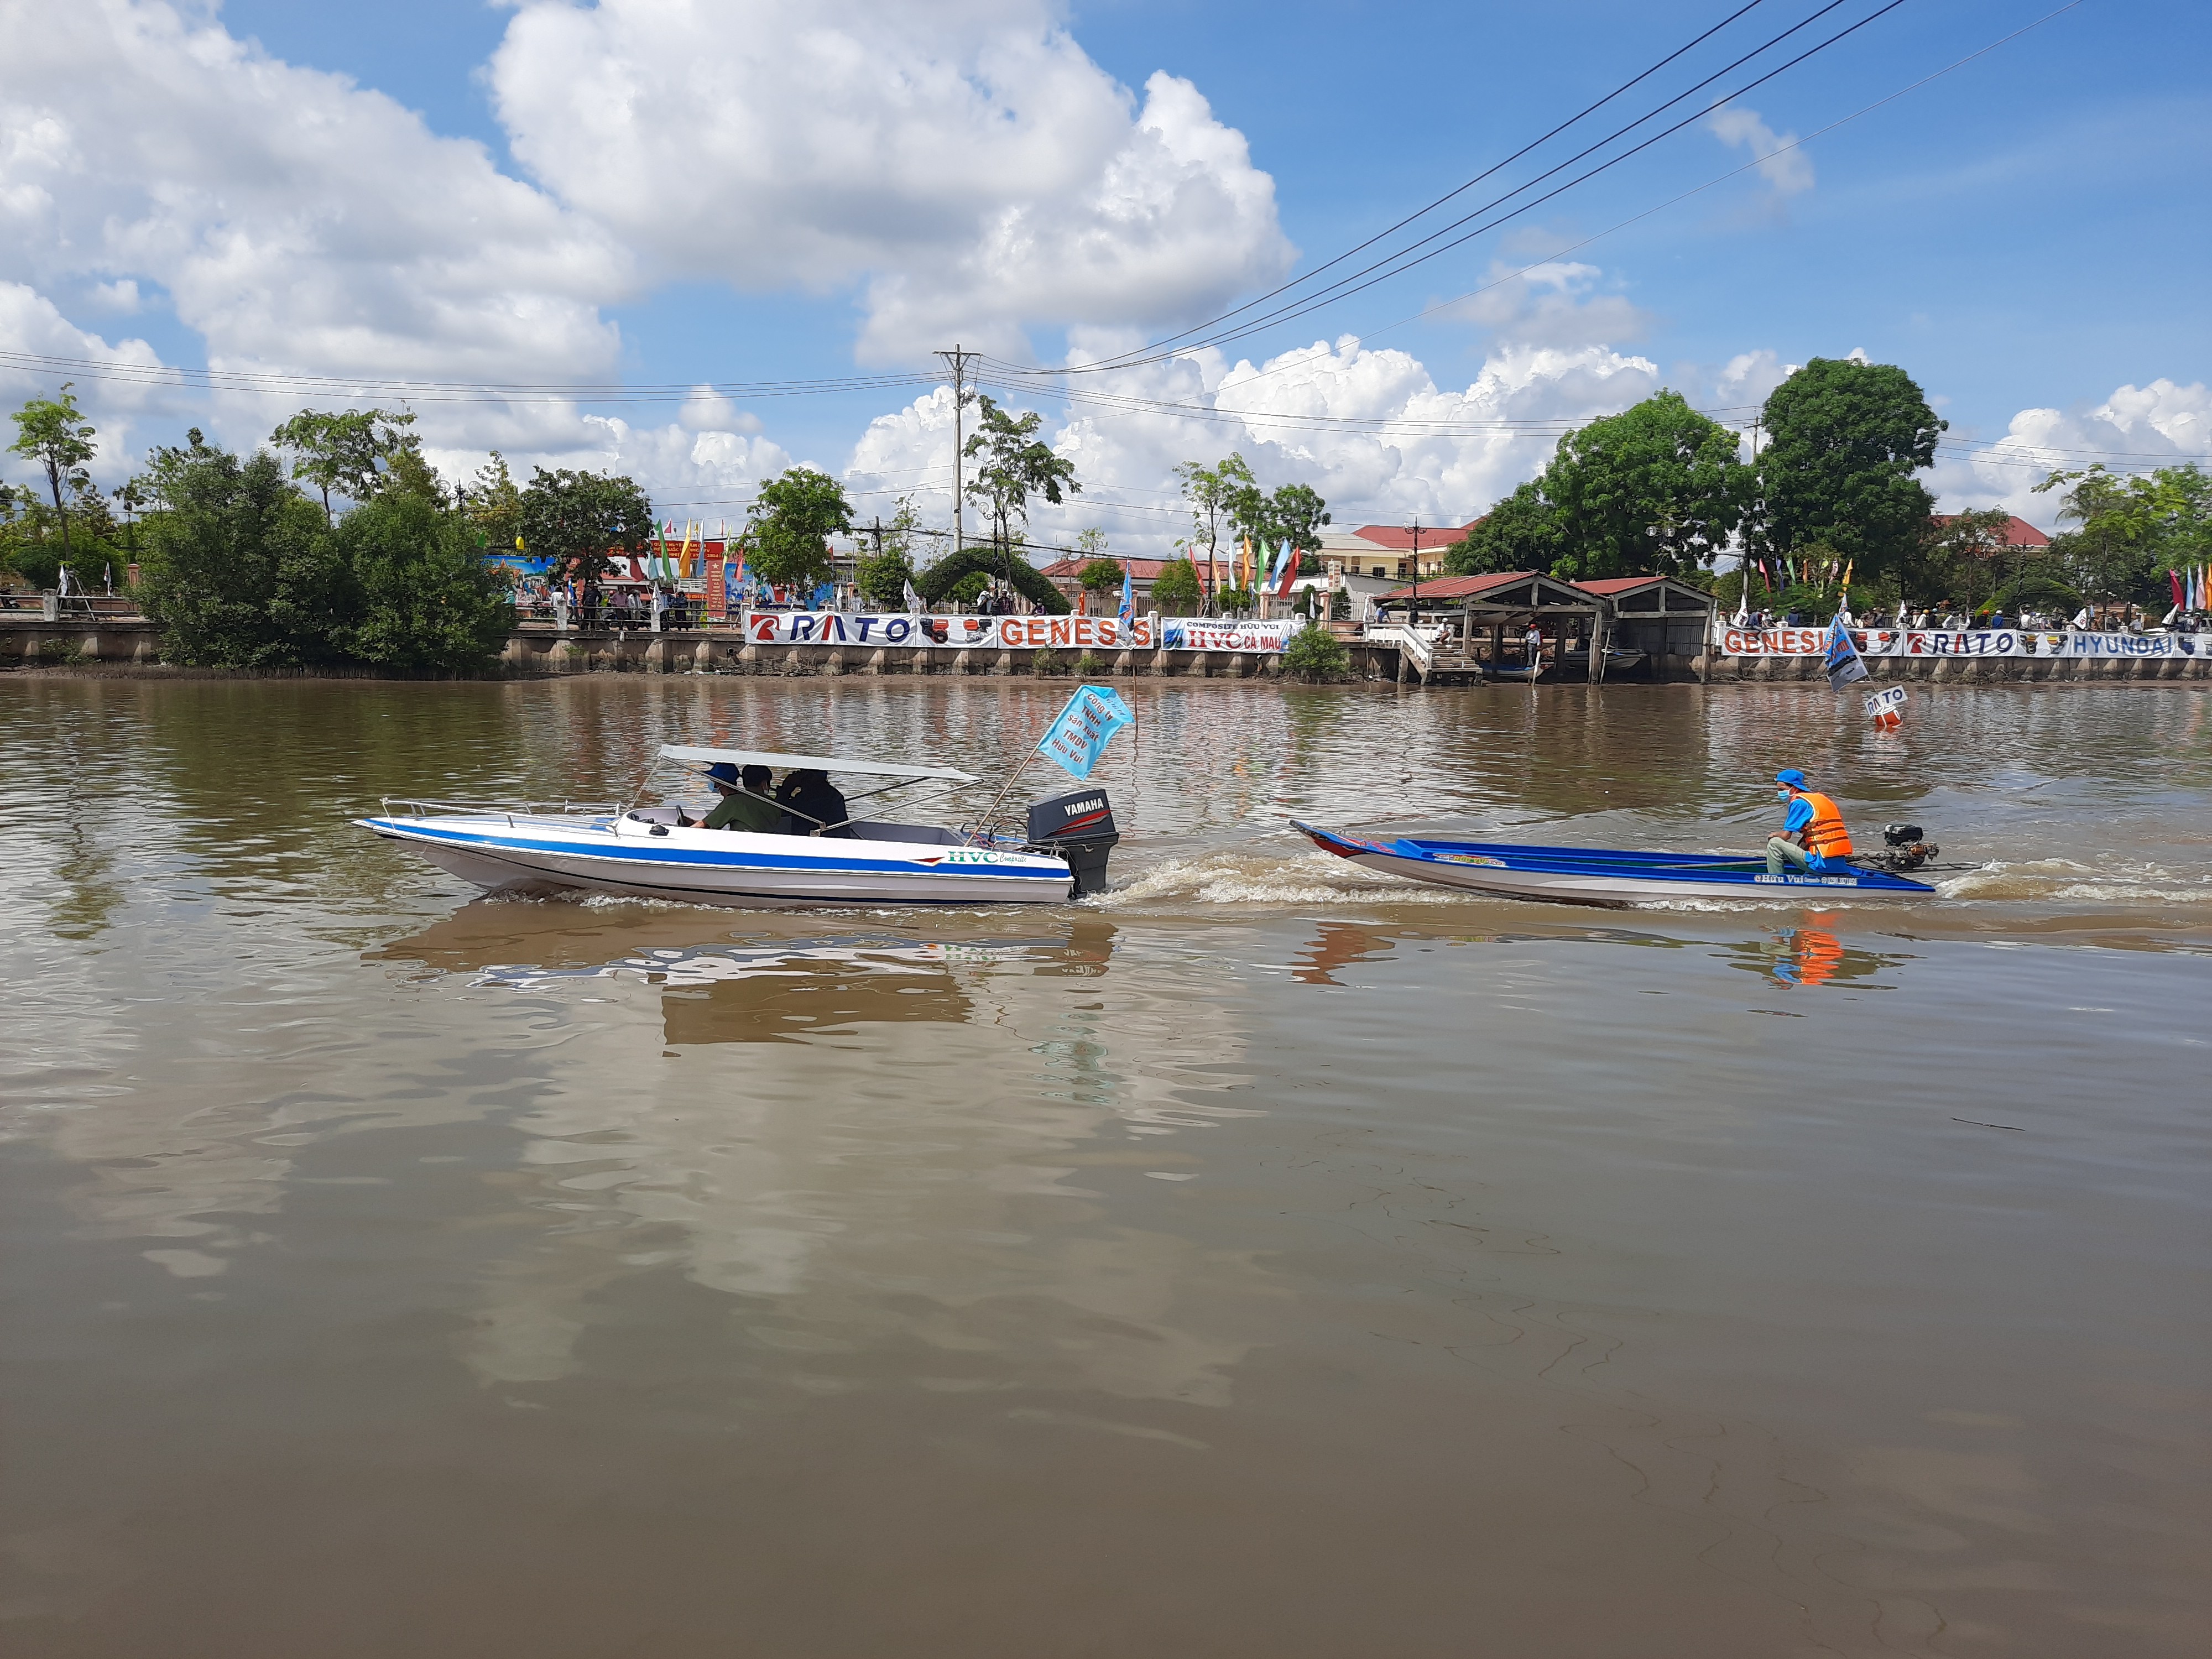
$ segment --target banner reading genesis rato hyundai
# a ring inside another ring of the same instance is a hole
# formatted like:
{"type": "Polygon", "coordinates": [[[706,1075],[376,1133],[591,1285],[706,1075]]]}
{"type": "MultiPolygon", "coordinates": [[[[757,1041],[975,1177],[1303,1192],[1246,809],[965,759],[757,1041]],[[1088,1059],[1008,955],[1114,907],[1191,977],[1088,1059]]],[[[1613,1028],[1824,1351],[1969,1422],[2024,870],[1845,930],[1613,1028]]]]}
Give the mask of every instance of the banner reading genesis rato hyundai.
{"type": "MultiPolygon", "coordinates": [[[[2212,634],[2142,634],[2005,629],[1948,630],[1871,629],[1856,631],[1853,637],[1860,653],[1868,658],[2020,657],[2110,659],[2143,658],[2212,659],[2212,634]]],[[[1831,643],[1827,628],[1784,628],[1759,630],[1725,626],[1717,630],[1718,653],[1732,657],[1826,655],[1831,643]]]]}

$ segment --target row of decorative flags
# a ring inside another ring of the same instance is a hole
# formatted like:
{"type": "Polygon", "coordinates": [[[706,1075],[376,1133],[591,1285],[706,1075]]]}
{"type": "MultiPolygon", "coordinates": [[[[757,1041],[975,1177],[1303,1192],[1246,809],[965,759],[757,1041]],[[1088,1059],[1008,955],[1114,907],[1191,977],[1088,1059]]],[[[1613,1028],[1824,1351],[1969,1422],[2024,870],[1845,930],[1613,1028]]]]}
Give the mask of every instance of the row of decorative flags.
{"type": "Polygon", "coordinates": [[[1771,557],[1754,557],[1747,562],[1759,572],[1767,589],[1778,592],[1788,585],[1824,585],[1832,582],[1844,590],[1850,586],[1855,561],[1837,556],[1825,560],[1777,553],[1771,557]]]}
{"type": "Polygon", "coordinates": [[[1206,563],[1209,586],[1217,592],[1231,586],[1278,596],[1286,593],[1297,572],[1298,559],[1296,550],[1286,538],[1273,553],[1246,538],[1241,546],[1225,555],[1210,554],[1206,563]]]}
{"type": "MultiPolygon", "coordinates": [[[[647,580],[672,581],[689,579],[703,562],[708,539],[703,520],[686,521],[680,543],[672,552],[670,544],[677,532],[672,520],[664,520],[654,538],[653,550],[647,558],[647,580]]],[[[724,522],[720,540],[728,546],[727,526],[724,522]]],[[[738,559],[741,572],[743,561],[741,552],[738,559]]]]}
{"type": "MultiPolygon", "coordinates": [[[[1252,588],[1262,581],[1261,562],[1265,562],[1263,592],[1278,595],[1286,593],[1297,572],[1298,558],[1292,544],[1286,538],[1272,556],[1247,538],[1238,551],[1211,560],[1212,585],[1252,588]]],[[[663,520],[653,540],[653,551],[646,556],[646,580],[672,581],[689,580],[702,567],[708,539],[703,520],[687,520],[679,540],[673,520],[663,520]]],[[[738,549],[732,563],[726,565],[726,580],[732,595],[749,590],[742,548],[738,549]]],[[[1123,560],[1124,580],[1120,608],[1121,620],[1130,621],[1134,616],[1133,586],[1127,560],[1123,560]]],[[[918,613],[925,606],[908,583],[906,596],[908,607],[918,613]]],[[[726,549],[731,548],[726,520],[718,537],[726,549]]],[[[522,537],[514,538],[517,552],[526,551],[522,537]]],[[[817,599],[827,597],[817,589],[817,599]]]]}
{"type": "Polygon", "coordinates": [[[2176,605],[2185,611],[2203,611],[2212,609],[2212,568],[2199,564],[2168,571],[2168,574],[2176,605]]]}

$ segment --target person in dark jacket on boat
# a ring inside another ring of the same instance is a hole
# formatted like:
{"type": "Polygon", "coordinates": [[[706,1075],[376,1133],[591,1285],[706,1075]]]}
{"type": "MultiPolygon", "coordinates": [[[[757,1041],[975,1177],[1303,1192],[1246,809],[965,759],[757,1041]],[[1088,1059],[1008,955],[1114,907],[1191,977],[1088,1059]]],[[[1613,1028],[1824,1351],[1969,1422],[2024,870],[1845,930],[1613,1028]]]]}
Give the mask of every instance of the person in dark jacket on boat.
{"type": "Polygon", "coordinates": [[[854,833],[848,823],[849,811],[846,800],[822,769],[803,769],[790,773],[775,792],[775,799],[787,813],[787,833],[854,838],[854,833]]]}
{"type": "Polygon", "coordinates": [[[744,767],[740,772],[728,763],[715,763],[705,774],[721,798],[702,825],[709,830],[730,830],[758,834],[781,833],[784,814],[769,794],[773,775],[768,767],[757,764],[744,767]]]}

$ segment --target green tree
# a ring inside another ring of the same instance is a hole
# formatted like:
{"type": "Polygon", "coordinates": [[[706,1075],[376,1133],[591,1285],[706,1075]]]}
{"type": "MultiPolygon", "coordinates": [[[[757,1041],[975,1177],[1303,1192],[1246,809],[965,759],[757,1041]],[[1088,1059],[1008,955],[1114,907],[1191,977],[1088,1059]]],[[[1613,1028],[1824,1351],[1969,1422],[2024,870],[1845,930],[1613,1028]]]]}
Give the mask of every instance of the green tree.
{"type": "Polygon", "coordinates": [[[241,668],[301,665],[335,660],[342,653],[337,639],[349,608],[345,571],[314,504],[298,492],[275,457],[264,451],[246,460],[199,441],[197,431],[191,449],[157,451],[149,471],[161,507],[147,519],[145,574],[140,589],[146,611],[162,626],[165,656],[185,663],[241,668]]]}
{"type": "Polygon", "coordinates": [[[829,537],[851,532],[851,507],[841,483],[823,473],[804,466],[790,468],[760,488],[747,532],[749,564],[771,584],[812,586],[827,578],[832,568],[829,537]]]}
{"type": "Polygon", "coordinates": [[[1316,553],[1322,546],[1320,529],[1333,521],[1324,499],[1308,485],[1294,483],[1279,487],[1267,497],[1256,539],[1270,550],[1278,549],[1286,539],[1301,556],[1316,553]]]}
{"type": "Polygon", "coordinates": [[[1183,544],[1194,553],[1201,545],[1207,554],[1206,568],[1209,574],[1216,567],[1219,534],[1224,527],[1234,527],[1242,517],[1256,519],[1265,511],[1256,479],[1240,453],[1234,453],[1210,468],[1194,461],[1183,462],[1174,470],[1193,517],[1193,533],[1183,544]]]}
{"type": "Polygon", "coordinates": [[[133,477],[114,488],[109,494],[124,514],[125,546],[128,557],[135,561],[137,555],[136,530],[137,520],[151,501],[147,487],[142,479],[133,477]]]}
{"type": "Polygon", "coordinates": [[[1166,562],[1152,585],[1150,599],[1154,608],[1165,615],[1188,615],[1194,612],[1203,599],[1197,573],[1189,558],[1178,558],[1166,562]]]}
{"type": "Polygon", "coordinates": [[[326,526],[332,521],[332,491],[359,504],[386,489],[396,487],[426,495],[441,494],[435,475],[421,453],[421,439],[410,431],[416,416],[374,409],[334,412],[304,410],[275,428],[268,441],[275,448],[292,453],[291,477],[313,484],[319,490],[326,526]]]}
{"type": "Polygon", "coordinates": [[[1079,576],[1079,586],[1087,592],[1095,595],[1117,591],[1122,583],[1124,568],[1120,562],[1109,558],[1091,558],[1081,568],[1079,576]]]}
{"type": "Polygon", "coordinates": [[[870,605],[885,611],[905,609],[907,591],[915,574],[903,550],[889,547],[860,559],[856,567],[856,586],[870,605]]]}
{"type": "Polygon", "coordinates": [[[340,522],[329,538],[346,571],[349,615],[334,633],[334,644],[359,662],[397,670],[466,672],[483,669],[496,658],[514,625],[514,612],[503,584],[481,554],[475,529],[465,520],[414,490],[393,490],[357,507],[340,522]]]}
{"type": "Polygon", "coordinates": [[[1670,575],[1709,566],[1741,522],[1749,483],[1749,471],[1737,459],[1737,434],[1692,409],[1678,392],[1663,391],[1618,416],[1597,419],[1564,437],[1541,481],[1541,494],[1553,513],[1559,547],[1551,573],[1569,580],[1647,574],[1670,575]]]}
{"type": "Polygon", "coordinates": [[[2130,477],[2116,477],[2101,462],[2082,470],[2054,471],[2036,490],[2063,489],[2059,518],[2073,526],[2053,539],[2054,573],[2102,601],[2148,599],[2156,604],[2166,572],[2212,560],[2212,478],[2194,463],[2130,477]]]}
{"type": "Polygon", "coordinates": [[[907,590],[916,580],[914,544],[920,525],[920,515],[911,495],[902,496],[890,524],[874,526],[875,551],[858,562],[855,580],[863,595],[873,605],[887,611],[905,609],[907,590]]]}
{"type": "Polygon", "coordinates": [[[1898,367],[1814,357],[1778,387],[1766,399],[1761,422],[1771,438],[1758,461],[1757,494],[1763,503],[1762,520],[1753,526],[1753,539],[1761,546],[1788,554],[1819,542],[1834,549],[1869,577],[1898,569],[1923,548],[1935,501],[1914,474],[1933,465],[1935,444],[1948,423],[1936,418],[1918,386],[1898,367]]]}
{"type": "Polygon", "coordinates": [[[516,550],[518,540],[523,536],[521,494],[501,453],[495,449],[463,493],[463,513],[489,552],[501,556],[516,550]]]}
{"type": "MultiPolygon", "coordinates": [[[[927,603],[935,605],[952,599],[971,605],[993,580],[1006,579],[1000,556],[987,548],[971,547],[939,559],[917,577],[917,588],[927,603]],[[970,586],[969,577],[980,579],[970,586]]],[[[1068,601],[1031,562],[1018,557],[1010,564],[1011,586],[1042,611],[1062,615],[1072,609],[1068,601]]]]}
{"type": "Polygon", "coordinates": [[[613,568],[609,550],[641,548],[650,542],[655,529],[651,503],[630,477],[583,471],[534,468],[530,483],[520,492],[518,504],[520,532],[527,554],[553,559],[556,568],[586,579],[610,573],[613,568]]]}
{"type": "Polygon", "coordinates": [[[74,497],[90,488],[89,476],[82,465],[94,456],[96,428],[78,410],[70,381],[62,385],[58,399],[30,399],[13,417],[19,433],[10,450],[36,463],[46,474],[61,539],[63,562],[68,562],[70,553],[70,520],[64,492],[74,497]]]}
{"type": "Polygon", "coordinates": [[[1544,498],[1540,480],[1522,484],[1472,526],[1467,537],[1446,548],[1445,568],[1456,575],[1516,571],[1549,572],[1560,552],[1560,532],[1557,514],[1544,498]]]}
{"type": "Polygon", "coordinates": [[[1342,678],[1348,672],[1350,658],[1347,647],[1328,629],[1312,622],[1291,638],[1284,653],[1281,667],[1285,674],[1310,682],[1342,678]]]}
{"type": "MultiPolygon", "coordinates": [[[[1924,551],[1904,566],[1914,591],[1954,599],[1971,613],[1983,609],[2006,583],[2010,514],[2001,508],[1966,511],[1929,524],[1924,536],[1924,551]]],[[[1810,562],[1816,569],[1824,568],[1827,561],[1815,556],[1810,562]]]]}
{"type": "Polygon", "coordinates": [[[994,544],[1001,550],[1002,574],[1012,580],[1015,547],[1026,527],[1030,498],[1039,495],[1054,506],[1082,489],[1073,463],[1036,436],[1042,416],[1034,411],[1012,416],[987,394],[979,397],[979,430],[965,442],[963,454],[984,459],[966,487],[969,496],[985,507],[990,515],[994,544]]]}

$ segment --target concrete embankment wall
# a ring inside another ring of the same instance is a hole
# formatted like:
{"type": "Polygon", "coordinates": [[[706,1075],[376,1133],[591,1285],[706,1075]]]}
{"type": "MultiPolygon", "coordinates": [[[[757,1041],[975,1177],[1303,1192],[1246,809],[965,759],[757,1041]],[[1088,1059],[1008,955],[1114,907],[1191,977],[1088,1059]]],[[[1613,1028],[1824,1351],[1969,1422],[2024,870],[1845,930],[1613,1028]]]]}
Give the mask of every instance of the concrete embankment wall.
{"type": "MultiPolygon", "coordinates": [[[[520,678],[614,672],[784,675],[1025,674],[1034,672],[1034,652],[970,648],[750,643],[730,631],[568,633],[532,628],[510,635],[497,672],[520,678]]],[[[1866,658],[1871,680],[1877,683],[2142,682],[2212,678],[2212,660],[2198,658],[1974,657],[1866,658]]],[[[158,629],[142,618],[83,618],[53,621],[0,613],[0,665],[155,665],[160,662],[158,629]]],[[[1735,656],[1670,657],[1618,673],[1607,684],[1623,687],[1662,681],[1795,683],[1826,688],[1820,657],[1809,655],[1735,656]]],[[[1220,678],[1279,678],[1279,659],[1263,654],[1143,649],[1096,653],[1101,674],[1220,678]]],[[[1351,676],[1364,680],[1397,681],[1403,667],[1396,647],[1349,641],[1351,676]]],[[[1060,652],[1059,672],[1072,672],[1079,653],[1060,652]]]]}

